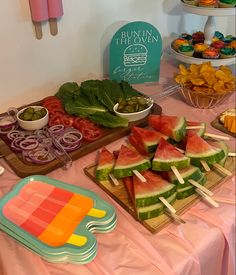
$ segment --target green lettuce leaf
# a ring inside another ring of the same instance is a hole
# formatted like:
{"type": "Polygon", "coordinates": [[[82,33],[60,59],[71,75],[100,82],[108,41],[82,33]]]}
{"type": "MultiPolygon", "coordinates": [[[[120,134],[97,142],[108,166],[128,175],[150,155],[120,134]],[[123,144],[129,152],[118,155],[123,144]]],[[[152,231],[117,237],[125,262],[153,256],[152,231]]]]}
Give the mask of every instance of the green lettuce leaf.
{"type": "Polygon", "coordinates": [[[100,113],[95,113],[91,115],[89,115],[89,118],[95,123],[103,126],[109,128],[123,127],[127,127],[128,125],[128,119],[116,116],[117,115],[112,115],[111,113],[107,112],[98,112],[100,113]]]}
{"type": "Polygon", "coordinates": [[[73,115],[79,116],[82,117],[87,117],[92,114],[100,112],[106,112],[106,108],[98,106],[94,106],[90,105],[90,106],[88,105],[76,104],[76,102],[68,102],[66,103],[65,104],[65,109],[68,114],[73,115]]]}

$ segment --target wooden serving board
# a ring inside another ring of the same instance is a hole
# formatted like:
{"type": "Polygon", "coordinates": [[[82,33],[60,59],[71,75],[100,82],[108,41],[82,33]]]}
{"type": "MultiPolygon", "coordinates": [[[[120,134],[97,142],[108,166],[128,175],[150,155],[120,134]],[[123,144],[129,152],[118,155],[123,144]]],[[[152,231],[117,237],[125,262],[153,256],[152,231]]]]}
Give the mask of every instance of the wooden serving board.
{"type": "MultiPolygon", "coordinates": [[[[120,184],[119,186],[115,186],[111,181],[104,181],[100,182],[96,180],[95,175],[96,164],[91,164],[84,169],[85,174],[90,178],[118,203],[139,222],[151,232],[156,233],[172,221],[171,218],[164,214],[158,217],[150,219],[143,221],[138,219],[133,205],[129,197],[123,182],[122,180],[119,180],[120,184]]],[[[190,207],[200,200],[198,195],[194,194],[182,200],[176,200],[173,206],[177,210],[177,214],[182,214],[190,207]]],[[[218,185],[223,182],[224,178],[221,173],[220,175],[215,169],[207,173],[207,181],[204,186],[210,190],[218,185]]],[[[236,162],[234,157],[228,157],[226,162],[225,167],[232,172],[235,172],[235,166],[236,162]]]]}
{"type": "MultiPolygon", "coordinates": [[[[0,155],[3,155],[5,159],[10,166],[19,177],[25,177],[30,175],[39,174],[46,174],[55,169],[62,166],[61,162],[57,158],[49,163],[41,165],[37,164],[32,164],[23,160],[21,153],[17,153],[13,152],[4,139],[0,134],[0,155]]],[[[116,128],[113,129],[109,128],[103,128],[103,136],[96,141],[90,142],[82,141],[81,147],[74,151],[69,153],[72,160],[75,160],[89,153],[98,149],[103,146],[129,134],[132,126],[136,125],[142,127],[147,125],[147,117],[140,120],[134,122],[130,122],[128,127],[116,128]]],[[[161,114],[162,109],[159,105],[155,104],[151,110],[151,114],[161,114]]],[[[40,105],[40,102],[36,102],[29,105],[40,105]]],[[[5,113],[0,115],[1,116],[5,115],[5,113]]]]}
{"type": "Polygon", "coordinates": [[[219,115],[216,119],[211,122],[211,125],[215,128],[223,132],[236,138],[236,134],[234,133],[229,132],[223,125],[221,122],[220,124],[219,115]]]}

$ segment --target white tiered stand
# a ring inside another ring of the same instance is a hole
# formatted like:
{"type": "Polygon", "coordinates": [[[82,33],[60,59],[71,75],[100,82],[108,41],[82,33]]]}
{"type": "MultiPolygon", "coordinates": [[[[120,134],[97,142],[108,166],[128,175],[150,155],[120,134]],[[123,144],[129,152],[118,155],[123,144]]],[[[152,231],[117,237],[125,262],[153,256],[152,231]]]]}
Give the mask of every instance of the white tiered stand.
{"type": "MultiPolygon", "coordinates": [[[[235,16],[235,13],[236,9],[234,8],[208,8],[189,5],[181,1],[182,6],[184,11],[185,11],[189,13],[201,15],[206,16],[208,16],[204,29],[205,42],[206,44],[210,44],[215,32],[216,31],[215,16],[235,16]]],[[[186,56],[177,52],[170,47],[171,53],[174,58],[182,62],[189,64],[195,63],[196,64],[200,64],[204,62],[208,61],[208,59],[204,59],[186,56]]],[[[236,57],[231,57],[233,58],[221,59],[210,59],[211,62],[213,66],[227,65],[231,65],[236,63],[236,57]]]]}

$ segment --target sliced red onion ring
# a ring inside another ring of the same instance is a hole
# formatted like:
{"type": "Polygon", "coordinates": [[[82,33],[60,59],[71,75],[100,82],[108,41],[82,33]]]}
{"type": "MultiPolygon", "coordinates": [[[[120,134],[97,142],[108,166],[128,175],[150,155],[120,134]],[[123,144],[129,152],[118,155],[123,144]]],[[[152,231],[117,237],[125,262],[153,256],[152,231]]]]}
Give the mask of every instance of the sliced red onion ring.
{"type": "Polygon", "coordinates": [[[72,130],[68,131],[68,130],[63,134],[62,138],[64,143],[73,145],[74,144],[79,144],[83,137],[82,133],[76,130],[72,130]]]}
{"type": "Polygon", "coordinates": [[[12,126],[9,128],[3,129],[5,128],[0,128],[0,134],[4,134],[4,135],[9,133],[11,131],[15,129],[16,128],[14,124],[13,126],[12,126]]]}
{"type": "MultiPolygon", "coordinates": [[[[72,151],[79,148],[81,144],[80,142],[75,144],[70,144],[63,141],[63,136],[59,136],[61,137],[57,138],[57,141],[64,150],[68,152],[72,151]]],[[[59,146],[55,143],[53,144],[60,150],[59,146]]]]}
{"type": "Polygon", "coordinates": [[[36,139],[28,138],[26,139],[25,139],[19,142],[19,146],[22,150],[26,150],[27,151],[32,150],[38,147],[39,143],[36,139]]]}
{"type": "Polygon", "coordinates": [[[17,137],[23,137],[23,132],[19,130],[14,129],[14,130],[11,131],[7,133],[7,138],[11,140],[15,139],[17,137]]]}
{"type": "Polygon", "coordinates": [[[16,137],[11,143],[11,148],[14,150],[18,151],[22,151],[22,150],[19,144],[20,144],[21,140],[22,141],[26,139],[23,137],[16,137]]]}
{"type": "Polygon", "coordinates": [[[23,157],[28,160],[30,159],[33,163],[38,164],[44,164],[49,162],[55,159],[55,156],[50,152],[49,148],[44,147],[43,145],[39,145],[36,149],[28,151],[23,151],[23,157]]]}
{"type": "Polygon", "coordinates": [[[50,129],[48,129],[51,134],[57,134],[55,135],[60,134],[64,131],[65,127],[64,125],[60,124],[56,125],[54,125],[50,127],[48,128],[50,129]]]}
{"type": "Polygon", "coordinates": [[[3,129],[10,128],[11,126],[15,125],[17,121],[13,116],[7,115],[6,116],[0,117],[0,128],[3,129]]]}

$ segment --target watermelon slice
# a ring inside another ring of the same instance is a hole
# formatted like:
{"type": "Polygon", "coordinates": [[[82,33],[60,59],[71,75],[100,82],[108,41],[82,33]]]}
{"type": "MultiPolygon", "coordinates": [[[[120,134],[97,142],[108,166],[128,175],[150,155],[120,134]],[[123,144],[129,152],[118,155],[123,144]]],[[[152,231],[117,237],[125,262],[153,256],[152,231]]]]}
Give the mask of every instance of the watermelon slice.
{"type": "MultiPolygon", "coordinates": [[[[165,208],[164,204],[160,202],[152,205],[141,207],[139,207],[136,209],[137,215],[140,220],[144,220],[154,218],[158,216],[159,216],[164,213],[164,208],[165,208]]],[[[175,202],[177,194],[177,191],[167,198],[165,199],[171,204],[173,204],[175,202]]]]}
{"type": "Polygon", "coordinates": [[[161,172],[161,176],[165,179],[174,184],[177,186],[177,190],[178,188],[182,188],[192,186],[188,181],[190,179],[197,181],[202,178],[203,174],[199,167],[194,166],[190,165],[190,166],[178,170],[181,176],[184,180],[184,182],[185,183],[181,184],[176,177],[176,175],[171,171],[161,172]]]}
{"type": "Polygon", "coordinates": [[[186,122],[185,117],[181,116],[179,117],[175,116],[157,115],[149,115],[148,120],[149,125],[154,129],[168,136],[174,140],[178,142],[185,136],[186,130],[186,122]]]}
{"type": "MultiPolygon", "coordinates": [[[[190,186],[189,186],[177,188],[177,199],[183,199],[190,196],[191,195],[195,193],[195,191],[196,187],[192,185],[190,186]]],[[[202,177],[197,181],[199,184],[204,185],[206,183],[207,179],[206,175],[203,173],[202,177]]]]}
{"type": "Polygon", "coordinates": [[[212,146],[205,141],[202,137],[198,136],[194,131],[189,131],[187,135],[187,139],[186,150],[185,152],[187,157],[188,156],[191,160],[191,164],[196,165],[194,166],[202,167],[200,160],[201,161],[202,160],[206,161],[208,165],[213,165],[211,164],[217,163],[225,157],[225,154],[223,149],[212,146]]]}
{"type": "Polygon", "coordinates": [[[152,169],[158,171],[167,171],[171,170],[171,166],[174,166],[179,169],[184,168],[190,165],[190,159],[175,148],[172,144],[168,143],[165,139],[161,138],[160,142],[156,150],[154,157],[152,161],[152,169]]]}
{"type": "Polygon", "coordinates": [[[213,146],[219,148],[223,150],[225,154],[225,157],[220,160],[219,163],[221,166],[225,166],[225,163],[228,156],[229,150],[229,148],[225,141],[221,140],[217,141],[207,140],[208,143],[213,146]]]}
{"type": "MultiPolygon", "coordinates": [[[[132,176],[134,177],[129,177],[123,178],[123,181],[129,196],[136,210],[137,216],[139,219],[144,220],[156,217],[162,214],[163,214],[164,210],[165,207],[163,203],[158,200],[156,204],[145,206],[139,207],[135,207],[134,183],[134,181],[135,176],[132,176]]],[[[149,184],[149,180],[148,183],[140,183],[139,192],[140,198],[142,193],[142,187],[144,187],[145,189],[144,188],[143,194],[147,194],[148,191],[149,197],[146,198],[150,198],[150,193],[151,193],[153,189],[155,193],[157,189],[157,184],[151,183],[152,184],[148,187],[150,188],[146,188],[145,187],[145,185],[149,184]]],[[[175,191],[172,195],[171,193],[173,192],[169,192],[170,196],[165,199],[170,203],[173,204],[176,199],[176,197],[177,193],[175,191]]],[[[146,170],[148,171],[142,172],[145,173],[147,178],[155,182],[156,175],[153,178],[151,174],[150,173],[148,177],[147,175],[150,171],[146,170]]],[[[143,197],[143,198],[145,202],[145,197],[143,197]]],[[[159,179],[160,183],[161,179],[159,179]]],[[[166,192],[167,196],[168,192],[166,192]]],[[[168,187],[168,182],[167,185],[168,187]]]]}
{"type": "Polygon", "coordinates": [[[129,142],[130,142],[139,153],[145,156],[148,156],[148,152],[145,149],[143,144],[142,144],[137,140],[133,134],[130,134],[128,137],[129,142]]]}
{"type": "Polygon", "coordinates": [[[161,133],[151,129],[142,128],[140,127],[134,126],[131,128],[131,132],[140,145],[141,144],[144,149],[147,153],[151,153],[155,152],[156,149],[158,144],[159,144],[160,140],[161,137],[167,140],[169,137],[161,133]]]}
{"type": "Polygon", "coordinates": [[[132,170],[142,171],[150,168],[151,166],[151,162],[143,156],[137,151],[132,148],[128,148],[127,146],[123,145],[122,145],[120,149],[118,157],[115,163],[115,165],[113,169],[113,173],[116,178],[123,178],[128,176],[132,176],[133,173],[132,170]]]}
{"type": "Polygon", "coordinates": [[[138,207],[146,206],[158,203],[159,202],[159,197],[161,196],[165,198],[169,197],[171,195],[175,192],[176,186],[173,184],[165,180],[157,174],[156,173],[149,170],[148,170],[141,172],[141,173],[147,181],[145,183],[141,182],[139,178],[135,176],[133,176],[133,186],[135,201],[135,206],[138,207]]]}
{"type": "Polygon", "coordinates": [[[115,163],[115,158],[113,154],[104,147],[103,147],[100,152],[99,152],[97,165],[96,170],[96,179],[100,180],[98,181],[108,180],[109,176],[109,174],[112,170],[115,163]]]}
{"type": "MultiPolygon", "coordinates": [[[[203,136],[205,132],[206,128],[206,123],[202,122],[191,121],[187,121],[187,126],[199,126],[203,128],[197,129],[193,129],[190,131],[195,131],[199,136],[203,136]]],[[[188,129],[187,132],[189,131],[188,129]]]]}
{"type": "Polygon", "coordinates": [[[133,178],[131,175],[130,177],[126,177],[122,179],[127,192],[131,201],[134,206],[135,204],[134,193],[133,182],[133,178]]]}

